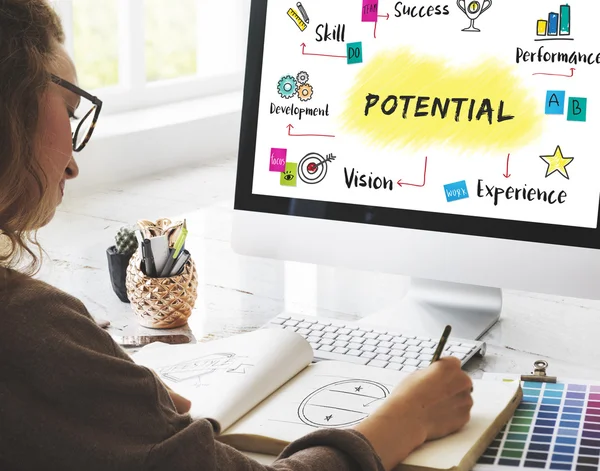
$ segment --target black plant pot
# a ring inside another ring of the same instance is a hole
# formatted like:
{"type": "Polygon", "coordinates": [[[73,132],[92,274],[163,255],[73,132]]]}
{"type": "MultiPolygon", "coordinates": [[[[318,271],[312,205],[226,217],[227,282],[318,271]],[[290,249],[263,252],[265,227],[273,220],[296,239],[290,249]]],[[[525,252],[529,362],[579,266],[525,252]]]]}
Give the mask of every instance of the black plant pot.
{"type": "Polygon", "coordinates": [[[130,302],[127,295],[126,282],[127,270],[132,254],[125,255],[125,254],[118,253],[116,247],[112,245],[107,251],[108,265],[112,287],[115,293],[122,302],[126,303],[130,302]]]}

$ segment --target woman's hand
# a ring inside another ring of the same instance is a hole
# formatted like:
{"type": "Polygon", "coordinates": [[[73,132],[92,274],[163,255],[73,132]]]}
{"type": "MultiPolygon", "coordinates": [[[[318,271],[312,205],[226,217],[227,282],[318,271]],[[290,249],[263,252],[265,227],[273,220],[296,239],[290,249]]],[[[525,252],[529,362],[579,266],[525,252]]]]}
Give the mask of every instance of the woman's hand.
{"type": "Polygon", "coordinates": [[[426,441],[443,437],[460,429],[470,420],[470,413],[473,403],[471,395],[472,381],[461,369],[461,362],[453,357],[445,357],[432,365],[411,375],[402,382],[379,408],[355,428],[368,439],[380,457],[386,469],[391,469],[404,460],[410,453],[426,441]]]}
{"type": "Polygon", "coordinates": [[[188,413],[191,407],[191,401],[190,401],[172,390],[167,386],[165,385],[166,388],[175,406],[178,413],[180,414],[184,414],[188,413]]]}

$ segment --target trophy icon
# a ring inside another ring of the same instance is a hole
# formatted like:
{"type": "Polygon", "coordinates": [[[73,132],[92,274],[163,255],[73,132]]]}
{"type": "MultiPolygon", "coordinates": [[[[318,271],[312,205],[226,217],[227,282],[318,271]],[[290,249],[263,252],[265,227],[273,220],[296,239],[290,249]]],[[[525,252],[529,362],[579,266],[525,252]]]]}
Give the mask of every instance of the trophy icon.
{"type": "Polygon", "coordinates": [[[480,32],[480,30],[474,26],[475,20],[484,12],[489,9],[492,5],[492,0],[485,0],[481,1],[473,0],[470,1],[466,0],[457,0],[457,5],[470,20],[470,26],[461,31],[468,32],[480,32]]]}

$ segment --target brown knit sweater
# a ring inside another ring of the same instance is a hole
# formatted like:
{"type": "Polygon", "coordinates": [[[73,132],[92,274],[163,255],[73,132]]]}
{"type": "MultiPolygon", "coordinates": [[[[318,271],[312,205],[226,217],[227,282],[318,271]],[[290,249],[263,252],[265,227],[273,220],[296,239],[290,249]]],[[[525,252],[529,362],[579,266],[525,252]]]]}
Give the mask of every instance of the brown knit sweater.
{"type": "Polygon", "coordinates": [[[366,439],[356,431],[324,430],[316,432],[291,444],[271,467],[263,466],[215,440],[211,425],[205,420],[193,421],[189,416],[177,413],[169,394],[151,371],[135,364],[105,331],[96,326],[83,304],[77,299],[46,284],[0,268],[0,280],[8,273],[9,283],[0,282],[0,471],[38,470],[85,471],[192,470],[323,470],[383,470],[380,460],[366,439]]]}

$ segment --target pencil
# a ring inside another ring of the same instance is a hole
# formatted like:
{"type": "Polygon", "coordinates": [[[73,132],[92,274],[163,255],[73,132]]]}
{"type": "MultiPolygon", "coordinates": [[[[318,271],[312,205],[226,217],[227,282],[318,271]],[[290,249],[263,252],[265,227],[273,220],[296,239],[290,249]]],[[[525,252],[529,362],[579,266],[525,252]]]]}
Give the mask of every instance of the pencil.
{"type": "Polygon", "coordinates": [[[450,325],[447,325],[444,330],[439,342],[432,359],[430,365],[439,360],[443,352],[448,339],[450,335],[452,329],[450,325]]]}

